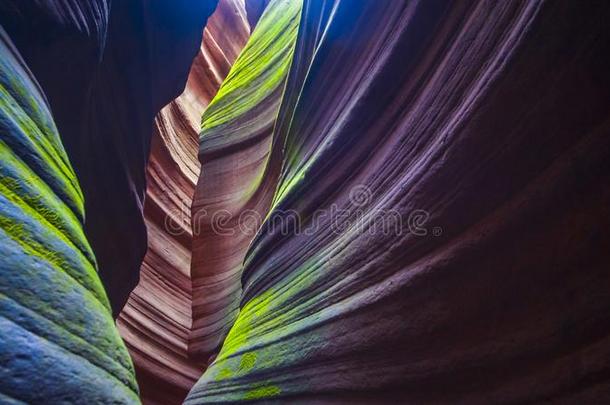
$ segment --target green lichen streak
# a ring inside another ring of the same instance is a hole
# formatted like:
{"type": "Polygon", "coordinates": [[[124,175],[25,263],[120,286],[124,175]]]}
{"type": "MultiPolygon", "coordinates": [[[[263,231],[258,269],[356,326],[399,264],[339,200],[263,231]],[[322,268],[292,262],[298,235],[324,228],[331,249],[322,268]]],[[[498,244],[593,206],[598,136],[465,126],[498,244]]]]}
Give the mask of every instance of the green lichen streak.
{"type": "Polygon", "coordinates": [[[238,57],[215,97],[203,114],[201,128],[204,137],[205,131],[233,121],[262,102],[283,84],[290,66],[298,29],[302,0],[275,0],[269,4],[244,48],[238,57]]]}
{"type": "Polygon", "coordinates": [[[2,362],[2,378],[0,382],[0,402],[39,403],[101,403],[130,404],[139,403],[133,366],[111,316],[109,302],[96,270],[96,260],[83,231],[84,202],[82,193],[41,90],[0,26],[0,273],[0,358],[2,362]]]}

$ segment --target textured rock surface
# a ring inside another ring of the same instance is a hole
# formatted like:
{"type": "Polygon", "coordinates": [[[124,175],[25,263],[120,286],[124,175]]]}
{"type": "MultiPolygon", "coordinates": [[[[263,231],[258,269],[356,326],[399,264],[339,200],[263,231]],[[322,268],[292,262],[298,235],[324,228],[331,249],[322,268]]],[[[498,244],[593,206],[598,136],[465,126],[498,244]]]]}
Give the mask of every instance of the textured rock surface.
{"type": "Polygon", "coordinates": [[[192,355],[205,359],[215,354],[236,317],[241,291],[241,277],[242,263],[247,249],[271,202],[275,185],[273,180],[278,169],[267,165],[271,144],[271,137],[295,43],[300,12],[300,1],[275,0],[271,2],[219,91],[202,117],[201,145],[199,153],[202,169],[193,203],[192,218],[194,232],[192,266],[193,298],[193,324],[188,349],[192,355]]]}
{"type": "Polygon", "coordinates": [[[147,172],[147,186],[144,212],[148,234],[148,248],[140,273],[140,280],[116,322],[134,360],[143,403],[167,405],[181,403],[188,391],[202,374],[207,359],[194,359],[187,350],[189,337],[192,328],[191,245],[190,209],[197,179],[200,169],[198,159],[198,135],[202,112],[216,92],[250,34],[243,2],[238,0],[221,0],[206,26],[200,50],[195,58],[184,93],[163,109],[156,117],[147,172]]]}
{"type": "Polygon", "coordinates": [[[186,404],[278,399],[290,403],[398,402],[403,403],[515,403],[532,402],[603,403],[610,400],[610,299],[609,214],[610,198],[609,29],[610,7],[605,2],[554,2],[326,1],[307,0],[305,4],[293,62],[274,135],[270,165],[278,155],[282,162],[270,215],[293,209],[307,231],[285,235],[275,226],[263,226],[249,248],[243,269],[241,310],[216,359],[190,393],[186,404]]]}
{"type": "Polygon", "coordinates": [[[4,30],[0,27],[0,339],[0,403],[102,403],[129,404],[139,402],[132,365],[126,350],[114,326],[108,299],[96,271],[94,255],[85,237],[82,227],[84,212],[83,195],[59,136],[44,94],[4,30]]]}
{"type": "Polygon", "coordinates": [[[51,105],[54,118],[58,123],[64,145],[76,143],[81,135],[79,128],[69,128],[81,122],[80,118],[87,103],[88,94],[92,88],[94,79],[106,45],[111,2],[107,0],[71,0],[37,1],[5,0],[0,3],[0,22],[8,33],[43,89],[51,105]]]}

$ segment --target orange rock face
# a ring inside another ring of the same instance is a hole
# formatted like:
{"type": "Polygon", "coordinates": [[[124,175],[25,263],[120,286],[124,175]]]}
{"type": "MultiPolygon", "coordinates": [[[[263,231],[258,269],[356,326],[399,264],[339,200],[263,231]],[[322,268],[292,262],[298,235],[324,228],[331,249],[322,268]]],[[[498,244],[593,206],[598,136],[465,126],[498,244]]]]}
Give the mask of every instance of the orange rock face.
{"type": "Polygon", "coordinates": [[[243,3],[237,0],[221,0],[204,31],[200,50],[194,61],[184,93],[164,108],[156,117],[147,172],[147,191],[144,212],[148,234],[148,249],[141,268],[140,280],[116,322],[133,358],[144,403],[172,404],[180,402],[201,374],[207,363],[188,354],[188,343],[192,328],[192,314],[191,243],[190,208],[200,167],[197,157],[199,125],[201,114],[219,87],[249,35],[249,30],[243,3]]]}

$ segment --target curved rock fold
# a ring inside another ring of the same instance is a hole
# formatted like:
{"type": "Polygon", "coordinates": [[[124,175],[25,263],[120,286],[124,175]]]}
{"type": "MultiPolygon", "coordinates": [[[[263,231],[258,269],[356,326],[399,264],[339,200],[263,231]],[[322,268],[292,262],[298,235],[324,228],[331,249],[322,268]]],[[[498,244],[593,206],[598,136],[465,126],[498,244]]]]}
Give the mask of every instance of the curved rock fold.
{"type": "Polygon", "coordinates": [[[243,3],[237,0],[221,0],[206,25],[200,49],[194,60],[184,93],[160,111],[156,118],[151,143],[151,149],[147,170],[147,185],[144,212],[148,236],[148,248],[140,272],[140,281],[130,296],[117,321],[119,329],[133,358],[143,401],[148,404],[158,403],[165,405],[182,403],[187,393],[205,369],[207,359],[193,356],[188,347],[189,337],[193,328],[192,311],[193,295],[191,269],[192,232],[190,222],[190,209],[200,167],[197,157],[200,115],[216,92],[249,35],[243,3]]]}
{"type": "Polygon", "coordinates": [[[269,162],[272,129],[275,123],[296,39],[300,10],[300,1],[275,0],[270,3],[216,95],[202,116],[199,156],[202,168],[192,207],[193,255],[191,268],[193,283],[193,328],[189,340],[189,352],[206,359],[214,356],[236,317],[241,288],[241,266],[248,246],[269,206],[274,189],[273,162],[269,162]]]}
{"type": "Polygon", "coordinates": [[[83,232],[84,203],[81,189],[63,146],[42,90],[4,30],[0,26],[0,156],[0,269],[0,328],[2,336],[0,347],[0,401],[4,403],[138,403],[138,391],[130,358],[113,324],[108,299],[97,274],[94,255],[83,232]]]}
{"type": "Polygon", "coordinates": [[[272,206],[247,253],[243,270],[240,312],[218,355],[188,396],[186,404],[239,402],[252,399],[296,403],[392,402],[451,403],[500,403],[552,401],[597,402],[610,396],[605,359],[610,347],[610,302],[604,293],[609,287],[607,244],[609,140],[607,61],[598,57],[608,53],[608,32],[601,23],[610,10],[600,3],[540,2],[325,2],[305,1],[297,46],[273,139],[283,145],[281,170],[272,206]],[[282,212],[297,212],[303,231],[284,234],[270,219],[282,212]]]}

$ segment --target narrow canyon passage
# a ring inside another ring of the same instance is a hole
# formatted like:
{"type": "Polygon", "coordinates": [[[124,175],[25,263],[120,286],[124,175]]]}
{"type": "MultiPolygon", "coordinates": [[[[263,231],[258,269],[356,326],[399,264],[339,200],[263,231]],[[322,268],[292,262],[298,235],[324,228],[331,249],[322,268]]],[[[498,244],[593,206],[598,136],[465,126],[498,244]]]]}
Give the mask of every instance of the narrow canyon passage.
{"type": "Polygon", "coordinates": [[[206,403],[371,404],[610,403],[610,25],[610,3],[597,1],[291,0],[59,0],[52,2],[0,1],[0,403],[197,405],[206,403]]]}
{"type": "Polygon", "coordinates": [[[201,46],[195,58],[183,93],[159,112],[155,119],[151,144],[150,159],[147,166],[147,185],[144,215],[148,232],[148,248],[140,270],[140,280],[118,318],[117,325],[133,359],[142,398],[145,403],[180,404],[205,369],[207,357],[193,354],[189,344],[193,330],[193,279],[191,269],[192,232],[190,211],[200,168],[198,157],[198,137],[202,112],[212,99],[250,34],[244,3],[236,0],[220,0],[216,9],[209,19],[204,30],[201,46]]]}

